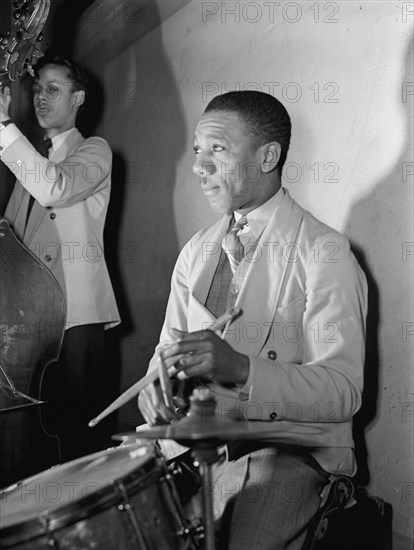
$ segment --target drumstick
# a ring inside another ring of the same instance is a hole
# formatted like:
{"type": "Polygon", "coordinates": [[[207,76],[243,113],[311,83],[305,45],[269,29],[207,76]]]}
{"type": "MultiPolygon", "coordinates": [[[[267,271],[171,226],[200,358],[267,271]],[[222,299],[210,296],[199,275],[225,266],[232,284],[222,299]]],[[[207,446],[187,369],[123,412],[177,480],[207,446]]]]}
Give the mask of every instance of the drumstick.
{"type": "MultiPolygon", "coordinates": [[[[94,427],[104,418],[122,406],[126,403],[131,399],[138,395],[146,386],[154,382],[158,379],[158,370],[153,370],[133,385],[122,394],[110,405],[95,418],[90,421],[88,425],[90,427],[94,427]]],[[[168,370],[170,370],[174,367],[172,367],[168,370]]]]}
{"type": "MultiPolygon", "coordinates": [[[[130,400],[136,396],[146,387],[150,384],[155,382],[159,377],[159,373],[157,369],[153,370],[130,387],[97,416],[88,423],[88,427],[94,427],[104,418],[125,404],[130,400]]],[[[240,308],[230,308],[207,328],[215,332],[221,328],[225,324],[229,322],[241,313],[240,308]]],[[[169,378],[176,374],[177,369],[173,366],[168,369],[167,374],[169,378]]]]}
{"type": "Polygon", "coordinates": [[[160,383],[161,390],[163,397],[164,403],[170,410],[174,411],[174,407],[173,394],[169,376],[168,375],[166,366],[164,360],[162,356],[162,352],[159,352],[158,357],[158,372],[160,383]]]}

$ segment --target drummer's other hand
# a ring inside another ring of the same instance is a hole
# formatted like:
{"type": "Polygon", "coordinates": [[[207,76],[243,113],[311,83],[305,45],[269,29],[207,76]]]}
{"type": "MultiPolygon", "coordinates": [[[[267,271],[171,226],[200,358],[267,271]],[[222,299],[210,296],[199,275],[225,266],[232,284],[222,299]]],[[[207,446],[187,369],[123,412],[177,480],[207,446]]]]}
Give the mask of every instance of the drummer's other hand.
{"type": "Polygon", "coordinates": [[[225,341],[212,331],[204,330],[189,333],[173,328],[175,341],[169,348],[163,351],[163,357],[167,362],[169,357],[183,356],[174,364],[178,371],[178,378],[183,379],[195,377],[202,377],[209,378],[217,383],[224,384],[232,383],[237,384],[243,384],[247,381],[249,374],[249,357],[236,351],[225,341]]]}
{"type": "Polygon", "coordinates": [[[147,385],[145,389],[141,391],[138,397],[138,407],[146,422],[151,426],[169,423],[177,418],[175,412],[167,407],[164,402],[160,386],[158,382],[147,385]]]}
{"type": "Polygon", "coordinates": [[[0,121],[3,121],[9,119],[9,109],[11,101],[11,96],[10,85],[5,84],[0,87],[0,121]]]}

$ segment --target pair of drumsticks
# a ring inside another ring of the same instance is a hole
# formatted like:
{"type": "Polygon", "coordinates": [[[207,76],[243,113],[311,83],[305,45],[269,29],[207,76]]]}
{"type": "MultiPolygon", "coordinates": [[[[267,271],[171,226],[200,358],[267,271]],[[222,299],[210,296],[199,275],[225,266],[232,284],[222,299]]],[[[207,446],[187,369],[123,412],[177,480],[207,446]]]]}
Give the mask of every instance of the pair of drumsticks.
{"type": "MultiPolygon", "coordinates": [[[[145,387],[159,379],[160,385],[164,400],[167,406],[174,410],[173,394],[170,382],[170,378],[174,376],[178,371],[174,366],[167,369],[161,353],[159,353],[158,362],[158,368],[153,370],[129,388],[95,418],[88,423],[89,427],[94,427],[104,418],[122,406],[141,392],[145,387]]],[[[224,325],[230,322],[242,312],[239,308],[233,307],[228,310],[207,328],[215,333],[224,325]]]]}
{"type": "Polygon", "coordinates": [[[162,396],[165,404],[170,410],[174,411],[174,406],[173,393],[171,384],[170,380],[170,376],[173,376],[177,371],[174,366],[169,368],[173,371],[169,374],[162,355],[161,350],[158,354],[158,374],[162,396]]]}

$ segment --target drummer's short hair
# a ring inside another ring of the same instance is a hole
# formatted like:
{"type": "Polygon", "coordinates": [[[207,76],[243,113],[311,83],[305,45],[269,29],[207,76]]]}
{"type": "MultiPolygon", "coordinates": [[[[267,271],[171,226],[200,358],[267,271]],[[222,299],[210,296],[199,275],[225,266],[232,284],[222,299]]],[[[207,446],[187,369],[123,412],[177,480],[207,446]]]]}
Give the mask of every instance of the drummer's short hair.
{"type": "Polygon", "coordinates": [[[278,163],[275,169],[281,173],[286,160],[291,138],[291,121],[288,112],[281,102],[271,95],[262,92],[251,90],[246,90],[242,91],[232,91],[217,96],[212,99],[206,107],[205,112],[220,111],[233,112],[239,114],[244,121],[249,131],[255,140],[254,145],[256,148],[267,143],[274,141],[278,142],[281,147],[281,155],[278,163]]]}

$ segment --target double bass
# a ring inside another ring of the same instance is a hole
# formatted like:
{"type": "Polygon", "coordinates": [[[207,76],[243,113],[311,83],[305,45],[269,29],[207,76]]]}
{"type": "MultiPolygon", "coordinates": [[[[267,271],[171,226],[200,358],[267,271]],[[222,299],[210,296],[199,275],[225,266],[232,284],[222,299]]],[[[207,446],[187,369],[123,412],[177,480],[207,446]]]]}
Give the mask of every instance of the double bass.
{"type": "MultiPolygon", "coordinates": [[[[59,461],[58,439],[46,433],[41,422],[41,409],[44,404],[40,399],[43,374],[47,366],[58,358],[65,328],[66,306],[62,290],[52,274],[29,249],[18,240],[7,220],[0,215],[0,486],[4,487],[50,466],[59,461]]],[[[41,33],[49,12],[50,0],[14,0],[12,31],[0,37],[0,85],[4,86],[20,77],[26,71],[32,74],[34,65],[43,54],[40,49],[41,33]]]]}

